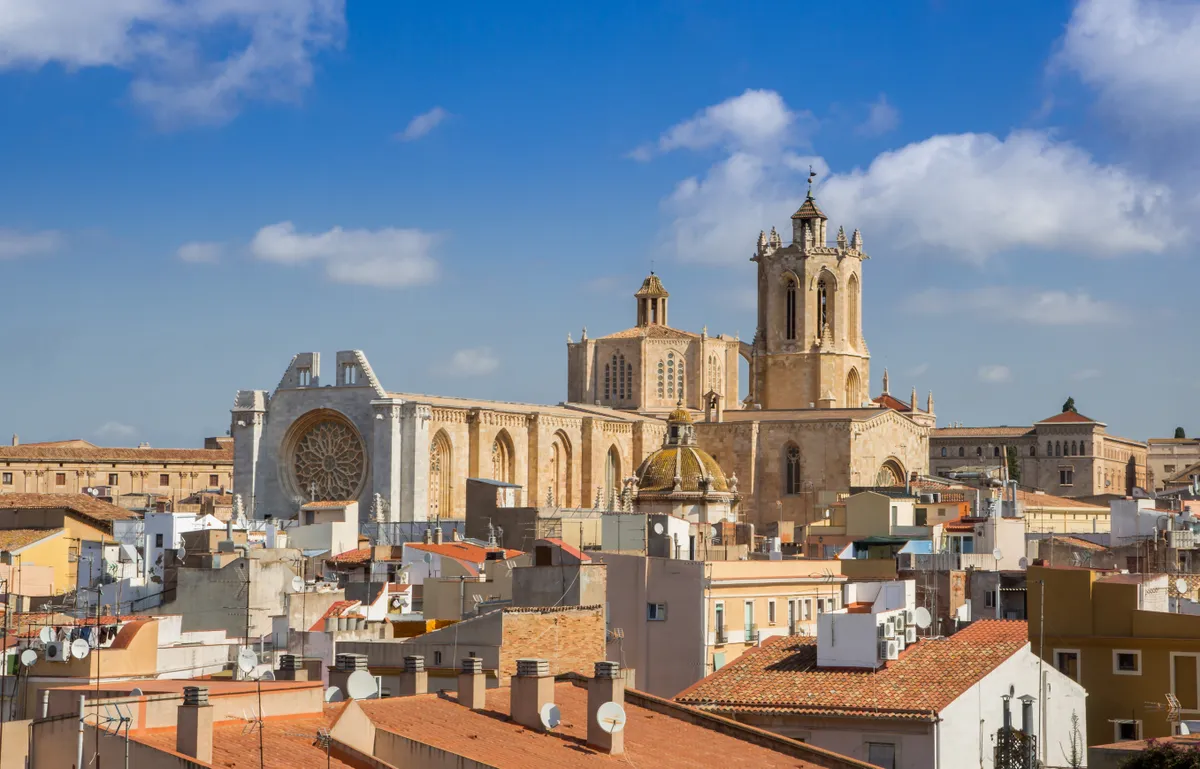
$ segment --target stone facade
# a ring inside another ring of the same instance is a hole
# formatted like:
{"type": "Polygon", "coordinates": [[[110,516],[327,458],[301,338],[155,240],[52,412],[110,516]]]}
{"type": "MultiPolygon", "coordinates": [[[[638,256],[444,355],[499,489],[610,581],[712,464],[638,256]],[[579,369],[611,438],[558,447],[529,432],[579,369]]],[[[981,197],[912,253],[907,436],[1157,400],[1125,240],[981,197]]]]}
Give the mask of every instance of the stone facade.
{"type": "Polygon", "coordinates": [[[1147,487],[1147,447],[1145,443],[1107,434],[1105,424],[1074,412],[1062,412],[1036,423],[1031,427],[952,427],[935,429],[929,438],[931,472],[942,475],[966,468],[988,469],[1000,474],[1004,467],[1007,447],[1014,447],[1018,458],[1021,485],[1062,497],[1089,497],[1108,494],[1122,496],[1132,493],[1134,487],[1147,487]]]}

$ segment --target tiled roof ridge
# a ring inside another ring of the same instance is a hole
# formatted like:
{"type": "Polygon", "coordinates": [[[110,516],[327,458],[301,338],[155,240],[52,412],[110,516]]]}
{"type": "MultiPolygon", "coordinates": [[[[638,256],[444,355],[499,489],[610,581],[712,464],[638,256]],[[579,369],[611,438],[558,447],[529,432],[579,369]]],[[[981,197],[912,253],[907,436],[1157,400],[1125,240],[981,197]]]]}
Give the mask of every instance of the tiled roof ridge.
{"type": "Polygon", "coordinates": [[[571,611],[594,611],[603,609],[602,605],[597,604],[595,605],[572,605],[537,607],[517,607],[511,606],[503,607],[502,610],[505,614],[542,614],[561,613],[571,611]]]}

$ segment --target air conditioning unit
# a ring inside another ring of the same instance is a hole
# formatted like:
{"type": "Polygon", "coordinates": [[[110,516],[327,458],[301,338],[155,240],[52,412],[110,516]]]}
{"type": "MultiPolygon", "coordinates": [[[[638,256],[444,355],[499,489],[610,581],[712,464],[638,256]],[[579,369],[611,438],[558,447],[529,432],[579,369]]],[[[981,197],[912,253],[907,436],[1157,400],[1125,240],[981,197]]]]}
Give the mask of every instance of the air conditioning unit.
{"type": "Polygon", "coordinates": [[[55,641],[46,644],[44,651],[44,656],[47,661],[54,662],[67,662],[70,658],[70,653],[69,644],[59,641],[55,641]]]}
{"type": "Polygon", "coordinates": [[[915,644],[917,641],[917,628],[914,626],[909,626],[906,630],[905,640],[907,644],[915,644]]]}
{"type": "Polygon", "coordinates": [[[878,644],[878,657],[880,660],[884,660],[888,659],[887,655],[890,641],[882,640],[878,644]]]}
{"type": "Polygon", "coordinates": [[[899,635],[896,640],[896,643],[898,651],[904,651],[906,644],[904,635],[899,635]]]}
{"type": "Polygon", "coordinates": [[[890,616],[885,622],[885,638],[892,639],[895,637],[896,633],[895,624],[890,616]]]}
{"type": "Polygon", "coordinates": [[[915,614],[913,609],[906,609],[904,613],[906,625],[911,625],[915,624],[915,614]]]}
{"type": "Polygon", "coordinates": [[[900,610],[897,614],[893,615],[893,619],[896,630],[898,634],[902,634],[904,632],[905,624],[905,619],[904,612],[900,610]]]}
{"type": "Polygon", "coordinates": [[[893,640],[887,642],[887,653],[885,658],[888,660],[897,660],[899,651],[897,642],[893,640]]]}
{"type": "Polygon", "coordinates": [[[877,626],[877,636],[880,641],[886,638],[887,625],[886,621],[884,622],[880,622],[877,626]]]}

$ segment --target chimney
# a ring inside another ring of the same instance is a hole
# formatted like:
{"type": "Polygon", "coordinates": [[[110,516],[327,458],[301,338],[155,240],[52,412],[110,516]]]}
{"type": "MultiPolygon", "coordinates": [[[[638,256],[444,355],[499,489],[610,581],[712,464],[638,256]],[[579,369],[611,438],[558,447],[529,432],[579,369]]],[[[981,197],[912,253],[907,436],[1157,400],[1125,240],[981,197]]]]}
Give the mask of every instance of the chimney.
{"type": "Polygon", "coordinates": [[[623,742],[623,727],[611,732],[604,730],[598,718],[600,707],[606,703],[613,702],[624,708],[625,679],[619,663],[607,661],[595,662],[594,676],[588,683],[587,744],[607,753],[616,755],[624,753],[623,742]]]}
{"type": "Polygon", "coordinates": [[[483,671],[482,659],[477,657],[470,657],[462,659],[462,670],[458,677],[458,697],[460,704],[471,709],[483,709],[486,704],[486,677],[483,671]]]}
{"type": "Polygon", "coordinates": [[[433,543],[439,545],[443,543],[443,535],[442,528],[439,524],[434,527],[433,534],[433,543]]]}
{"type": "Polygon", "coordinates": [[[452,532],[452,541],[457,542],[462,541],[462,537],[456,524],[452,532]]]}
{"type": "Polygon", "coordinates": [[[300,663],[296,655],[289,654],[285,654],[280,656],[280,665],[279,669],[276,673],[276,680],[297,681],[308,681],[308,671],[300,663]]]}
{"type": "Polygon", "coordinates": [[[539,658],[522,658],[517,660],[517,671],[510,683],[510,711],[512,720],[528,728],[543,731],[540,715],[543,706],[554,701],[554,679],[550,673],[548,660],[539,658]]]}
{"type": "Polygon", "coordinates": [[[19,444],[19,438],[18,434],[14,433],[12,437],[12,446],[18,446],[19,444]]]}
{"type": "Polygon", "coordinates": [[[423,543],[428,544],[432,543],[432,531],[428,526],[423,533],[423,543]]]}
{"type": "Polygon", "coordinates": [[[424,656],[418,655],[404,656],[404,669],[399,678],[399,688],[398,697],[426,694],[428,690],[427,677],[424,662],[424,656]]]}
{"type": "Polygon", "coordinates": [[[211,764],[213,753],[213,709],[208,700],[208,687],[184,687],[184,703],[177,708],[176,752],[191,757],[204,764],[211,764]]]}
{"type": "Polygon", "coordinates": [[[359,670],[367,670],[367,659],[366,655],[346,653],[340,653],[335,655],[335,665],[329,668],[329,686],[336,686],[345,695],[347,687],[347,682],[351,674],[359,670]]]}

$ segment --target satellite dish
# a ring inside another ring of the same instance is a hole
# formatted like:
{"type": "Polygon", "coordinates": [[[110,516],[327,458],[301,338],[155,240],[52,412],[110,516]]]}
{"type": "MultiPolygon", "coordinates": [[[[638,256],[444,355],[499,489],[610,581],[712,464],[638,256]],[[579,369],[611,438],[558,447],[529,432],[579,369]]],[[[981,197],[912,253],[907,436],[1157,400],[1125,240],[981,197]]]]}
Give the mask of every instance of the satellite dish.
{"type": "Polygon", "coordinates": [[[403,599],[398,596],[391,598],[391,607],[398,609],[403,606],[403,599]]]}
{"type": "Polygon", "coordinates": [[[1021,557],[1018,562],[1019,569],[1025,570],[1028,566],[1028,559],[1025,557],[1021,557]]]}
{"type": "Polygon", "coordinates": [[[38,657],[36,650],[32,649],[25,649],[20,656],[20,661],[23,666],[28,667],[32,666],[37,661],[38,657]]]}
{"type": "Polygon", "coordinates": [[[181,561],[181,562],[185,560],[187,553],[184,547],[178,547],[175,552],[177,560],[181,561]]]}
{"type": "Polygon", "coordinates": [[[660,535],[664,533],[664,528],[661,522],[656,522],[653,527],[654,533],[660,535]]]}
{"type": "Polygon", "coordinates": [[[47,626],[42,628],[39,632],[39,640],[44,643],[52,643],[55,639],[55,632],[52,628],[47,626]]]}
{"type": "Polygon", "coordinates": [[[237,667],[243,673],[249,673],[257,667],[258,663],[258,659],[257,655],[252,649],[244,648],[239,652],[237,660],[237,667]]]}
{"type": "Polygon", "coordinates": [[[993,558],[998,561],[1002,559],[1002,552],[999,548],[995,548],[992,552],[993,558]]]}
{"type": "Polygon", "coordinates": [[[603,704],[597,709],[596,719],[600,728],[607,733],[613,734],[622,731],[625,725],[627,718],[624,709],[619,703],[609,701],[603,704]]]}
{"type": "Polygon", "coordinates": [[[90,653],[91,647],[87,640],[81,638],[71,642],[71,656],[75,658],[85,658],[90,653]]]}
{"type": "Polygon", "coordinates": [[[130,692],[130,696],[135,697],[139,697],[144,696],[143,690],[135,686],[130,692]]]}
{"type": "Polygon", "coordinates": [[[376,681],[373,675],[364,670],[357,670],[348,677],[346,683],[346,696],[350,699],[358,700],[363,699],[373,699],[377,697],[378,691],[376,681]]]}
{"type": "Polygon", "coordinates": [[[1189,726],[1186,722],[1181,722],[1179,725],[1179,735],[1190,735],[1191,733],[1189,726]]]}
{"type": "Polygon", "coordinates": [[[340,702],[344,700],[344,696],[338,686],[331,686],[325,691],[324,698],[325,702],[329,703],[340,702]]]}
{"type": "Polygon", "coordinates": [[[918,607],[914,612],[914,622],[920,629],[927,629],[931,624],[931,616],[929,611],[924,607],[918,607]]]}
{"type": "Polygon", "coordinates": [[[552,703],[547,703],[541,707],[539,714],[540,722],[543,728],[548,731],[552,730],[558,726],[561,722],[561,715],[559,707],[552,703]]]}
{"type": "Polygon", "coordinates": [[[303,592],[305,588],[305,582],[303,578],[299,576],[295,576],[291,582],[291,585],[293,592],[303,592]]]}
{"type": "Polygon", "coordinates": [[[432,554],[426,552],[423,556],[424,563],[429,564],[432,562],[432,554]]]}
{"type": "Polygon", "coordinates": [[[270,670],[266,670],[261,677],[260,675],[260,680],[267,681],[272,681],[276,680],[274,672],[270,670]]]}
{"type": "Polygon", "coordinates": [[[1176,579],[1174,585],[1177,592],[1181,594],[1184,594],[1188,592],[1190,586],[1187,580],[1182,578],[1176,579]]]}

